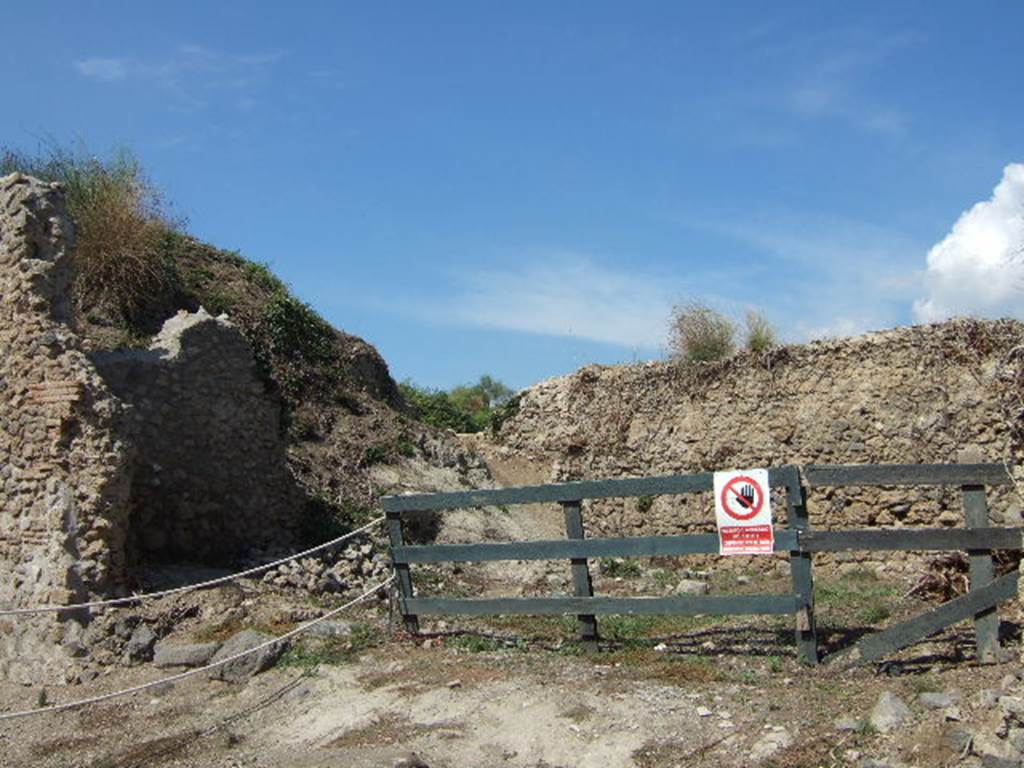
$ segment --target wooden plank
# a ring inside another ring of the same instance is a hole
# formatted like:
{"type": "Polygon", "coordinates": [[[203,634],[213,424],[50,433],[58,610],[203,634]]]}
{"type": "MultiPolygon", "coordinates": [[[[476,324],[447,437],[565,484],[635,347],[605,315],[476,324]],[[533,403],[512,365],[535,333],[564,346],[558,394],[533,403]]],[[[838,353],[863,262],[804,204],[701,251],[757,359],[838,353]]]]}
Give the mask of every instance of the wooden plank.
{"type": "Polygon", "coordinates": [[[402,521],[400,515],[388,513],[386,517],[392,553],[392,560],[397,579],[400,598],[400,606],[406,630],[414,635],[419,633],[419,622],[415,612],[409,610],[408,605],[414,593],[409,565],[401,560],[396,554],[401,551],[404,541],[402,521]]]}
{"type": "MultiPolygon", "coordinates": [[[[999,618],[996,608],[992,607],[975,614],[976,657],[981,662],[994,662],[999,646],[998,639],[999,618]]],[[[982,528],[990,525],[985,489],[982,485],[965,485],[962,489],[962,500],[967,528],[982,528]]],[[[987,548],[975,546],[969,550],[970,591],[975,591],[992,582],[994,575],[994,565],[991,550],[987,548]]]]}
{"type": "Polygon", "coordinates": [[[826,657],[826,662],[845,662],[851,664],[868,663],[922,640],[958,622],[971,618],[976,614],[996,606],[1000,602],[1015,598],[1018,592],[1019,573],[1015,571],[998,578],[989,584],[967,594],[945,603],[926,613],[881,631],[862,640],[852,647],[826,657]]]}
{"type": "MultiPolygon", "coordinates": [[[[551,502],[568,502],[586,499],[703,492],[713,490],[713,473],[701,473],[659,476],[653,477],[571,482],[545,485],[429,494],[418,494],[382,497],[382,504],[385,512],[404,512],[551,502]]],[[[769,469],[769,482],[772,487],[784,485],[784,467],[769,469]]]]}
{"type": "Polygon", "coordinates": [[[1018,550],[1022,549],[1022,528],[994,528],[980,527],[971,529],[864,529],[833,531],[808,531],[800,533],[799,548],[806,552],[830,552],[852,550],[895,551],[965,551],[973,549],[997,549],[1018,550]]]}
{"type": "Polygon", "coordinates": [[[813,465],[805,466],[803,472],[810,488],[856,486],[957,485],[973,484],[980,485],[1004,485],[1011,482],[1002,464],[922,464],[918,465],[813,465]]]}
{"type": "MultiPolygon", "coordinates": [[[[797,602],[797,612],[795,626],[795,637],[798,658],[805,664],[814,665],[818,664],[818,649],[814,608],[814,593],[811,554],[794,547],[790,552],[791,575],[794,595],[797,602]]],[[[806,534],[809,530],[810,524],[806,504],[806,494],[795,467],[787,477],[786,495],[787,509],[787,523],[790,531],[798,536],[806,534]]]]}
{"type": "MultiPolygon", "coordinates": [[[[592,583],[587,558],[571,558],[570,563],[575,597],[593,597],[592,583]]],[[[580,501],[562,503],[566,531],[568,539],[583,540],[585,536],[582,518],[582,505],[580,501]]],[[[598,630],[596,617],[592,614],[579,614],[578,618],[580,640],[588,650],[596,651],[598,643],[598,630]]]]}
{"type": "Polygon", "coordinates": [[[410,611],[422,615],[504,615],[508,614],[527,615],[601,614],[728,615],[750,614],[779,615],[795,613],[797,606],[796,599],[790,595],[720,595],[716,596],[688,596],[653,598],[572,597],[554,598],[502,598],[468,599],[426,597],[413,598],[407,601],[410,611]]]}
{"type": "MultiPolygon", "coordinates": [[[[700,554],[717,554],[719,550],[718,534],[690,534],[692,535],[612,538],[596,538],[580,540],[547,540],[518,542],[402,546],[394,550],[395,561],[411,563],[472,562],[511,560],[536,560],[611,557],[646,557],[700,554]]],[[[798,548],[797,533],[778,529],[775,533],[775,551],[786,552],[798,548]]]]}

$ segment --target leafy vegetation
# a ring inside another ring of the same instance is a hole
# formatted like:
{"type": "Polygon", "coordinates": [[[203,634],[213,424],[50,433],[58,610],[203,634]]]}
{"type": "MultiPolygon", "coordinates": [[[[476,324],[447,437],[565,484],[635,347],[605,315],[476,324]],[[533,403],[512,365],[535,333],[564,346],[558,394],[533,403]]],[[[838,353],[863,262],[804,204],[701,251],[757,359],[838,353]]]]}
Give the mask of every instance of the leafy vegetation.
{"type": "Polygon", "coordinates": [[[476,384],[457,386],[448,391],[428,389],[417,385],[408,379],[399,385],[402,396],[416,411],[424,422],[442,429],[451,429],[457,432],[478,432],[491,428],[509,415],[508,409],[513,400],[514,392],[506,385],[488,375],[483,375],[476,384]]]}
{"type": "Polygon", "coordinates": [[[328,497],[324,492],[313,491],[307,497],[299,517],[298,535],[303,542],[316,543],[337,538],[370,521],[376,513],[370,508],[362,505],[347,497],[337,501],[328,497]]]}
{"type": "Polygon", "coordinates": [[[642,570],[640,565],[635,559],[615,558],[601,558],[598,562],[598,569],[601,574],[613,578],[617,577],[622,578],[639,578],[642,574],[642,570]]]}
{"type": "Polygon", "coordinates": [[[346,637],[298,644],[287,651],[276,663],[280,667],[310,670],[323,665],[339,665],[353,661],[358,655],[369,649],[380,645],[383,641],[380,630],[369,623],[353,623],[351,634],[346,637]]]}
{"type": "Polygon", "coordinates": [[[316,381],[320,372],[332,366],[338,360],[335,347],[336,335],[334,329],[307,305],[279,288],[267,304],[258,322],[252,330],[251,335],[258,364],[273,372],[283,394],[292,401],[298,401],[316,381]]]}
{"type": "Polygon", "coordinates": [[[466,651],[472,653],[491,653],[509,649],[518,650],[526,650],[526,642],[520,638],[512,638],[508,639],[471,633],[464,633],[447,638],[445,643],[447,647],[466,651]]]}

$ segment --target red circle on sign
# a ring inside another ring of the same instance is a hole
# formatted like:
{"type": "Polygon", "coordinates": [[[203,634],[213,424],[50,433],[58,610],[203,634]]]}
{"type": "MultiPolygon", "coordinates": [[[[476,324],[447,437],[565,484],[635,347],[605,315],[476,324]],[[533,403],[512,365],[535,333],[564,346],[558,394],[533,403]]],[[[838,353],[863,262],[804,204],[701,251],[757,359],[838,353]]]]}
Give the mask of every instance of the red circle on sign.
{"type": "Polygon", "coordinates": [[[728,515],[734,519],[742,521],[753,519],[761,510],[764,503],[764,492],[759,483],[749,476],[739,475],[729,480],[723,488],[720,500],[723,508],[728,515]],[[753,500],[742,494],[736,487],[742,484],[749,485],[753,491],[753,500]],[[734,510],[732,504],[737,505],[742,511],[734,510]]]}

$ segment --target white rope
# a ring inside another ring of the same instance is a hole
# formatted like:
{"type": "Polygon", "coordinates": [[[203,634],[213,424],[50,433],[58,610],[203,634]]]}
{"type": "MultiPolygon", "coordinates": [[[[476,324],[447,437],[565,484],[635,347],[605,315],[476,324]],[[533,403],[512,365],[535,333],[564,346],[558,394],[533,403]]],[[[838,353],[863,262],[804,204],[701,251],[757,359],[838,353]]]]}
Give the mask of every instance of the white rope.
{"type": "Polygon", "coordinates": [[[63,605],[47,605],[24,608],[0,609],[0,617],[9,616],[17,616],[128,604],[211,587],[268,570],[290,561],[296,560],[331,547],[360,534],[384,520],[386,516],[381,516],[346,534],[306,550],[266,564],[206,581],[164,590],[125,597],[63,605]]]}
{"type": "Polygon", "coordinates": [[[330,618],[364,600],[377,591],[393,582],[397,578],[393,575],[382,582],[370,588],[357,597],[341,606],[331,610],[319,617],[309,621],[284,634],[244,651],[210,664],[137,686],[90,698],[67,703],[29,710],[0,714],[0,722],[12,720],[32,715],[51,713],[72,709],[129,695],[187,678],[214,669],[292,638],[306,631],[313,626],[330,618]]]}

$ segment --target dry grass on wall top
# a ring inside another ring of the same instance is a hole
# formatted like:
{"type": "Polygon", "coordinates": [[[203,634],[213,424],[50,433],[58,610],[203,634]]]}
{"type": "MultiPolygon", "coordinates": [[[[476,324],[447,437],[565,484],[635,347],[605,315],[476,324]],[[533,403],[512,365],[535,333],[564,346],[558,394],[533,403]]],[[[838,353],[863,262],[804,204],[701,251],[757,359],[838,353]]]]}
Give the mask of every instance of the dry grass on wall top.
{"type": "Polygon", "coordinates": [[[364,389],[394,405],[401,401],[383,363],[372,349],[336,331],[311,308],[293,295],[265,265],[255,264],[234,253],[209,246],[184,233],[184,222],[172,216],[158,189],[149,181],[135,157],[125,150],[100,158],[83,150],[50,145],[35,154],[0,148],[0,174],[17,172],[62,185],[77,236],[73,301],[81,333],[96,350],[147,346],[167,318],[182,310],[197,311],[201,305],[214,315],[227,313],[251,344],[265,380],[291,407],[306,401],[333,401],[351,389],[364,389]]]}
{"type": "Polygon", "coordinates": [[[106,160],[89,155],[83,150],[70,150],[52,146],[40,155],[34,156],[7,149],[0,152],[0,175],[21,172],[48,182],[57,182],[63,186],[71,215],[75,223],[76,258],[75,290],[77,310],[84,311],[98,307],[131,319],[174,288],[177,279],[173,264],[165,255],[164,239],[183,224],[171,217],[157,189],[145,176],[138,161],[127,151],[119,151],[106,160]]]}
{"type": "Polygon", "coordinates": [[[669,346],[673,358],[682,362],[711,362],[721,360],[731,355],[735,350],[736,325],[721,314],[699,301],[673,307],[669,331],[669,346]]]}

